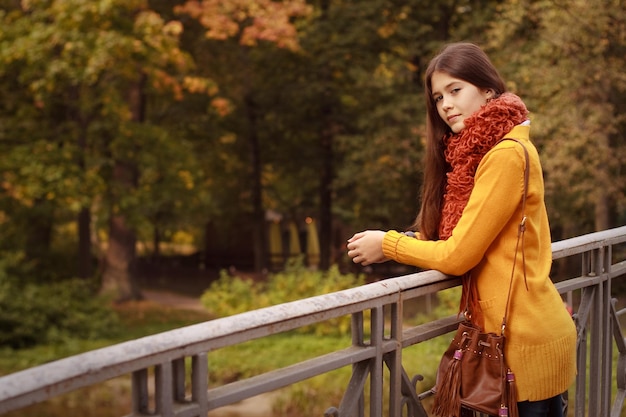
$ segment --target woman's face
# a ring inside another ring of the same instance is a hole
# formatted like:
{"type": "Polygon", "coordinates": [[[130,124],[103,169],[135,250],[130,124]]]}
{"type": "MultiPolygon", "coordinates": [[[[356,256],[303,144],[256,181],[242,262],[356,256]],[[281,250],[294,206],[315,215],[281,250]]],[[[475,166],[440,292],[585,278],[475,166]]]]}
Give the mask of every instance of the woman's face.
{"type": "Polygon", "coordinates": [[[451,76],[445,72],[435,71],[432,76],[431,81],[431,85],[432,97],[435,102],[438,113],[441,118],[450,128],[456,134],[465,128],[464,120],[470,116],[486,104],[488,99],[492,98],[494,94],[493,90],[487,89],[482,90],[468,82],[451,76]]]}

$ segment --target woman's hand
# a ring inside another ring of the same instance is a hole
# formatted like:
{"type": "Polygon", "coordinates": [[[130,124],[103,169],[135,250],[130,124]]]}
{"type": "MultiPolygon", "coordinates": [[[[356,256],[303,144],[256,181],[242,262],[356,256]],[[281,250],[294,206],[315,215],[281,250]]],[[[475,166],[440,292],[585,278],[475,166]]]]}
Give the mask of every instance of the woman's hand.
{"type": "Polygon", "coordinates": [[[382,249],[382,243],[385,233],[384,231],[376,230],[368,230],[356,234],[348,240],[347,248],[348,250],[348,255],[354,263],[359,263],[364,266],[376,263],[380,263],[390,260],[384,256],[382,249]]]}

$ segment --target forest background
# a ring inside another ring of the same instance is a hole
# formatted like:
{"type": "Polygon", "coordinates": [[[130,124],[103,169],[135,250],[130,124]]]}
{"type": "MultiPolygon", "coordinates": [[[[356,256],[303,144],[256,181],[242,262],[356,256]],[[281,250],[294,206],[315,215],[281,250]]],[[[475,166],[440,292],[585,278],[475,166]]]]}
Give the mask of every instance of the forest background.
{"type": "Polygon", "coordinates": [[[512,90],[523,98],[531,111],[532,136],[542,158],[553,241],[625,223],[625,207],[626,7],[623,1],[543,0],[214,0],[192,1],[136,0],[0,0],[0,264],[1,344],[28,345],[29,339],[14,336],[25,323],[24,305],[46,297],[40,288],[75,279],[88,283],[87,295],[102,294],[120,301],[141,298],[139,277],[144,269],[172,258],[203,271],[236,268],[260,273],[275,268],[269,232],[276,226],[283,237],[293,230],[304,248],[312,226],[319,237],[319,256],[313,263],[323,271],[334,265],[351,268],[345,257],[345,239],[363,228],[406,229],[417,213],[421,183],[425,117],[422,79],[426,64],[447,41],[473,41],[485,48],[512,90]]]}

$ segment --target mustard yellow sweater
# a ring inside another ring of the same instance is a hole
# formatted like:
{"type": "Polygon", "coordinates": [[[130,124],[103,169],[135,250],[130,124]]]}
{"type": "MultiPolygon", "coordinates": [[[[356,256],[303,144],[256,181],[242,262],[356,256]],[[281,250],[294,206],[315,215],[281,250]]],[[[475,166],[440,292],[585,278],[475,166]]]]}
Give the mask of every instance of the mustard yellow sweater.
{"type": "MultiPolygon", "coordinates": [[[[524,181],[525,158],[523,148],[515,141],[502,141],[485,155],[477,168],[474,187],[466,207],[450,238],[444,241],[426,241],[406,236],[395,231],[386,232],[383,242],[383,253],[389,258],[402,263],[440,271],[452,275],[461,275],[470,270],[478,289],[481,306],[484,314],[486,331],[499,333],[507,297],[519,223],[521,218],[521,199],[524,181]]],[[[521,140],[528,150],[530,159],[530,176],[526,212],[525,253],[528,290],[525,286],[520,254],[518,258],[508,317],[506,355],[508,364],[516,375],[519,401],[538,401],[562,393],[571,385],[576,372],[576,333],[575,326],[549,276],[552,260],[550,231],[544,200],[544,187],[541,167],[536,149],[529,140],[529,126],[516,126],[507,136],[521,140]]]]}

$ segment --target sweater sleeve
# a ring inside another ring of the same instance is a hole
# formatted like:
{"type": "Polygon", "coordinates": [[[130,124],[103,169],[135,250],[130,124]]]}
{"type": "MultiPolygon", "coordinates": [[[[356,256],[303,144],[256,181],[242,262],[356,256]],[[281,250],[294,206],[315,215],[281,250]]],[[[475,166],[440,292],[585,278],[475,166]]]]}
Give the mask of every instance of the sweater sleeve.
{"type": "Polygon", "coordinates": [[[500,144],[487,153],[479,165],[475,177],[475,184],[467,204],[459,221],[448,240],[424,241],[405,236],[395,231],[386,232],[382,245],[385,256],[398,262],[428,269],[434,269],[450,275],[461,275],[470,270],[479,263],[490,245],[517,211],[524,186],[524,170],[525,164],[523,151],[519,145],[512,142],[505,144],[500,144]]]}

